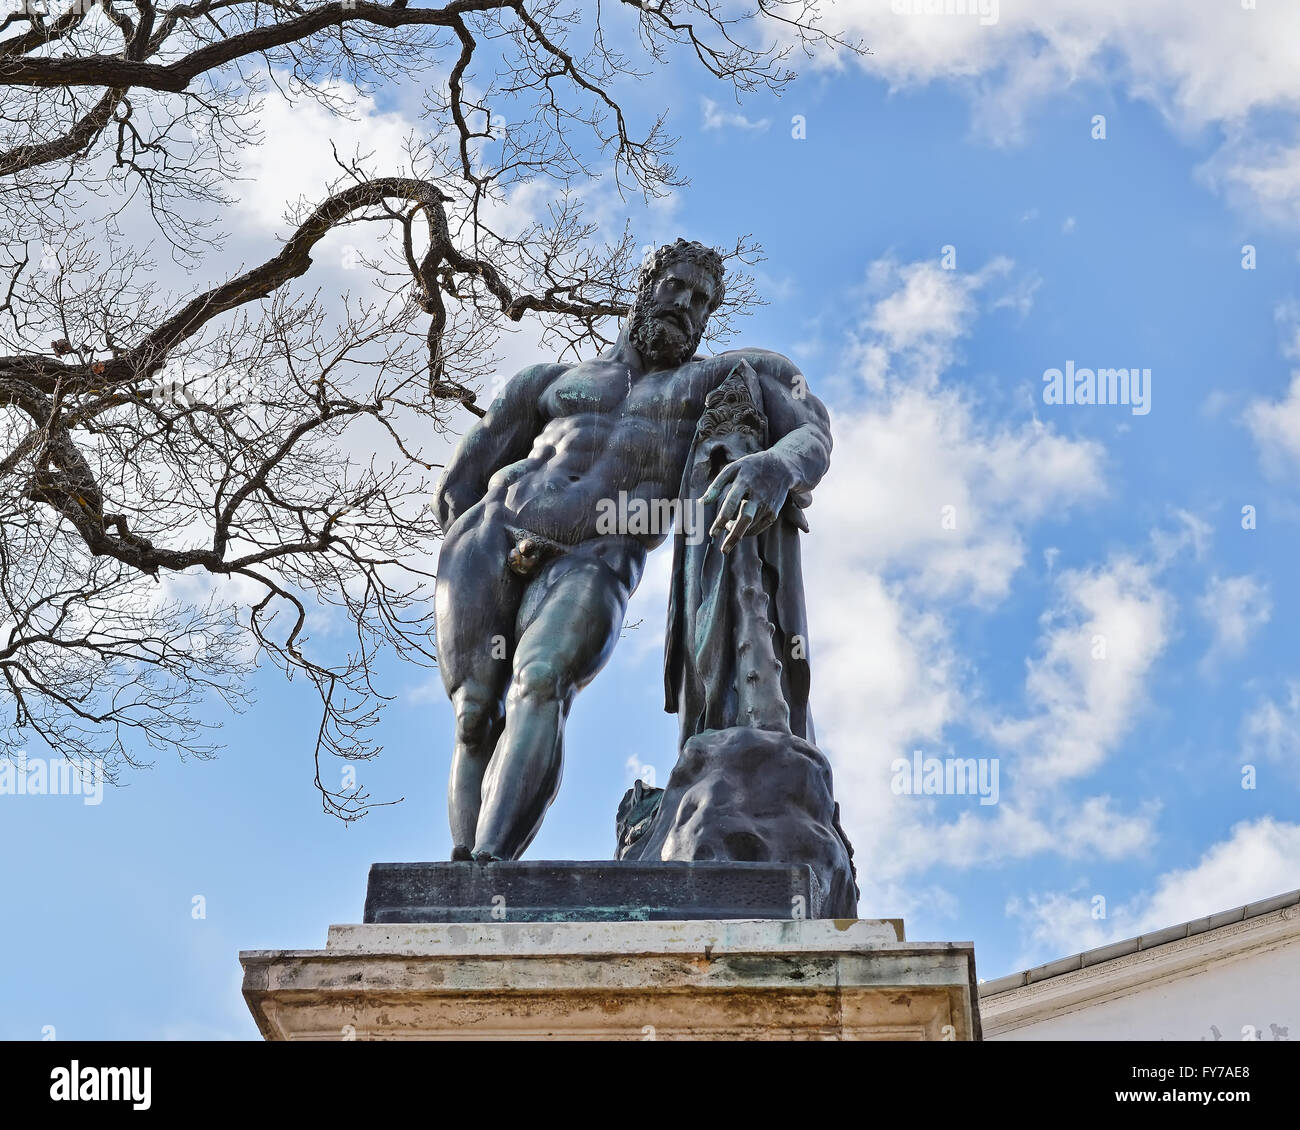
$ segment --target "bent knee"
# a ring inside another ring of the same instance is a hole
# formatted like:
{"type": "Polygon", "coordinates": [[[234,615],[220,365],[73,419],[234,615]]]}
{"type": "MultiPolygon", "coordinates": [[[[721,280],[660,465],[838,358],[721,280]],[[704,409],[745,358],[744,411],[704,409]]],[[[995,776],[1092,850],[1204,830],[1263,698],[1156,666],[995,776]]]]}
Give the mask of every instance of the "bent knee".
{"type": "Polygon", "coordinates": [[[456,737],[461,743],[475,745],[486,740],[491,727],[499,713],[499,707],[488,695],[480,692],[468,692],[462,691],[455,696],[456,727],[456,737]]]}
{"type": "Polygon", "coordinates": [[[533,659],[522,664],[515,673],[512,681],[511,692],[512,698],[546,702],[559,700],[564,695],[565,675],[559,665],[548,659],[533,659]]]}

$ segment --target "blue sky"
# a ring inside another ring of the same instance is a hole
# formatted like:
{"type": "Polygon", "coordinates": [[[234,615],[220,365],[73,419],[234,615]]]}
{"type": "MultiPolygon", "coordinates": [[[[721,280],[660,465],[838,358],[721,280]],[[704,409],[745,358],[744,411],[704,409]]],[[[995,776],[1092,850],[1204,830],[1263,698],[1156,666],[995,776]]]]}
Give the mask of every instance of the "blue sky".
{"type": "MultiPolygon", "coordinates": [[[[689,187],[648,208],[624,203],[601,181],[584,193],[609,234],[631,215],[640,241],[759,239],[767,256],[757,275],[769,304],[742,322],[736,341],[790,355],[833,412],[834,465],[815,495],[805,547],[815,715],[859,866],[863,917],[904,917],[913,939],[973,939],[984,978],[1300,886],[1300,667],[1294,563],[1300,544],[1300,169],[1296,133],[1300,74],[1278,45],[1295,43],[1300,17],[1275,4],[1045,2],[1001,5],[999,21],[896,15],[887,3],[841,3],[834,14],[874,48],[862,63],[813,64],[782,98],[735,100],[682,59],[625,92],[642,123],[667,105],[689,187]],[[1066,365],[1151,369],[1151,408],[1044,404],[1043,372],[1066,365]],[[895,794],[892,764],[913,754],[997,760],[1000,800],[895,794]],[[1242,270],[1244,244],[1256,247],[1257,269],[1242,270]]],[[[445,788],[452,721],[435,673],[388,664],[382,757],[358,770],[373,799],[405,798],[348,827],[323,814],[312,786],[315,695],[264,670],[251,676],[258,700],[243,716],[222,716],[223,755],[186,765],[164,755],[91,807],[72,797],[0,797],[6,960],[0,978],[0,1036],[80,1038],[255,1037],[239,988],[239,949],[320,947],[328,924],[359,920],[369,863],[446,857],[445,788]]],[[[644,765],[665,781],[674,757],[675,720],[662,713],[661,654],[668,550],[652,562],[613,661],[578,701],[567,731],[564,785],[529,858],[608,858],[617,800],[644,765]]],[[[231,217],[231,261],[267,245],[285,200],[322,188],[324,136],[386,152],[412,127],[420,91],[399,89],[357,105],[357,122],[330,124],[314,106],[266,105],[267,144],[245,160],[254,178],[231,217]]],[[[543,357],[525,332],[502,345],[502,374],[543,357]]],[[[351,282],[323,255],[313,286],[351,282]]]]}

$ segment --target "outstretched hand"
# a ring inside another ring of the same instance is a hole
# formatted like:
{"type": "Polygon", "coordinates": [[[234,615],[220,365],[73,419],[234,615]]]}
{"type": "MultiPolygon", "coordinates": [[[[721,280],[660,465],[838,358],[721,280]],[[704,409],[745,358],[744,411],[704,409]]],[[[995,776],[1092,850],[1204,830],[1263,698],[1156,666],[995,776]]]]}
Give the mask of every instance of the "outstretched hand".
{"type": "Polygon", "coordinates": [[[742,536],[761,533],[774,522],[784,505],[794,481],[793,475],[784,460],[771,451],[762,451],[745,456],[729,464],[720,471],[700,500],[707,505],[719,498],[724,497],[709,532],[711,538],[726,530],[720,549],[724,554],[729,553],[742,536]]]}

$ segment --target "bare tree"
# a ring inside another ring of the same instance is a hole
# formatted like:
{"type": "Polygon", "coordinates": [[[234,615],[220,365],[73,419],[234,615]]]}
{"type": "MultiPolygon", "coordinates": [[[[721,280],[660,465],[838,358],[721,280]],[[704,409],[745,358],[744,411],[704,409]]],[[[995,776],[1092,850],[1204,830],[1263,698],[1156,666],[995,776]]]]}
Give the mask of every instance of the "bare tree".
{"type": "MultiPolygon", "coordinates": [[[[815,0],[760,0],[746,10],[712,0],[625,0],[568,7],[556,0],[449,0],[429,5],[281,0],[7,0],[0,26],[0,666],[6,709],[0,724],[0,753],[12,755],[34,735],[74,761],[101,760],[109,779],[152,749],[211,756],[211,699],[241,709],[247,670],[264,661],[312,682],[323,704],[315,739],[316,781],[327,811],[352,820],[372,804],[362,790],[329,788],[321,778],[322,752],[356,760],[379,752],[368,731],[384,698],[373,677],[381,653],[432,665],[429,562],[440,530],[428,505],[435,468],[425,451],[461,408],[480,415],[475,390],[492,370],[500,332],[528,318],[561,353],[602,346],[630,301],[636,244],[629,230],[603,241],[573,198],[574,184],[608,170],[619,188],[652,198],[681,184],[662,115],[638,134],[615,99],[616,86],[683,51],[740,95],[790,82],[789,57],[821,47],[862,49],[821,31],[815,0]],[[222,248],[222,222],[243,147],[258,142],[258,111],[271,91],[347,114],[347,91],[424,80],[428,83],[422,136],[410,139],[401,169],[375,169],[365,155],[334,155],[339,175],[318,204],[286,202],[292,232],[262,262],[188,294],[165,294],[149,251],[129,235],[129,217],[142,211],[172,258],[196,278],[222,248]],[[369,289],[335,303],[299,285],[321,240],[350,225],[381,225],[384,252],[362,259],[369,289]],[[552,197],[543,220],[511,223],[506,201],[525,182],[541,182],[552,197]],[[310,625],[329,612],[348,625],[348,643],[308,644],[310,625]]],[[[744,268],[759,252],[740,238],[728,256],[740,274],[712,331],[724,338],[755,292],[744,268]]]]}

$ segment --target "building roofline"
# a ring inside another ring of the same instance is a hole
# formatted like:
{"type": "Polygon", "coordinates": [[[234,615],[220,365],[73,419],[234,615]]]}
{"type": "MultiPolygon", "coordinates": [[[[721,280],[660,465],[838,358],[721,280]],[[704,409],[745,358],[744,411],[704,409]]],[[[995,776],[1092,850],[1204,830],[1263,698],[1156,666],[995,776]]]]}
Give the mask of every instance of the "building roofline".
{"type": "Polygon", "coordinates": [[[1200,934],[1286,908],[1300,903],[1300,888],[1274,897],[1121,941],[1094,948],[1036,967],[982,983],[979,987],[980,999],[1020,988],[1134,953],[1200,934]]]}

